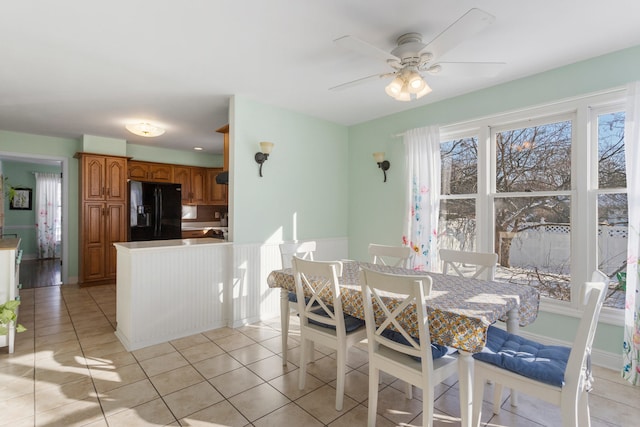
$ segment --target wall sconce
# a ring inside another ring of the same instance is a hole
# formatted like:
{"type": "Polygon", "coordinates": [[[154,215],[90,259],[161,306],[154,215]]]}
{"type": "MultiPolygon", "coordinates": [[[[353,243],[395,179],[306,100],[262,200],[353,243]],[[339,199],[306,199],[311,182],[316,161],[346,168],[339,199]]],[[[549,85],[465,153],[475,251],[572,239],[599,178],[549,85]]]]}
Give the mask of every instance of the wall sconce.
{"type": "Polygon", "coordinates": [[[260,165],[259,170],[259,176],[262,177],[262,167],[263,163],[267,160],[271,152],[274,145],[272,142],[266,142],[262,141],[264,142],[260,142],[261,152],[257,152],[255,155],[255,161],[260,165]]]}
{"type": "Polygon", "coordinates": [[[374,152],[373,156],[379,168],[383,170],[384,176],[384,181],[385,183],[387,179],[386,172],[390,167],[390,162],[384,159],[385,152],[374,152]]]}

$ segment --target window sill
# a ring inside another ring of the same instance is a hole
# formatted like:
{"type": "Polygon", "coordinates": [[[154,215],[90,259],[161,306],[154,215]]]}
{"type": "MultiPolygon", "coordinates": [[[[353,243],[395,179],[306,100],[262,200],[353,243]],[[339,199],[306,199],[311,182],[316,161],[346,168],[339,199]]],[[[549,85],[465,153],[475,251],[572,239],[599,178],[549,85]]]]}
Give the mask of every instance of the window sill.
{"type": "MultiPolygon", "coordinates": [[[[549,298],[541,298],[540,305],[540,311],[577,318],[582,318],[582,311],[576,309],[569,304],[571,303],[554,300],[549,298]]],[[[603,307],[599,319],[599,323],[609,324],[614,326],[618,326],[622,327],[624,324],[624,311],[620,309],[615,309],[607,307],[603,307]]]]}

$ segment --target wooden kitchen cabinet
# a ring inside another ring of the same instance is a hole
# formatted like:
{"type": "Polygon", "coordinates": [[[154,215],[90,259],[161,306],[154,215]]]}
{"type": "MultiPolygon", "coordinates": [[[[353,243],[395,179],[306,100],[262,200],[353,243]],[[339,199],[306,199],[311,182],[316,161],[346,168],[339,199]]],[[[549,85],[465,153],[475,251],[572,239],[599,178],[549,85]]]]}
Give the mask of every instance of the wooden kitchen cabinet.
{"type": "Polygon", "coordinates": [[[180,166],[173,166],[173,182],[181,184],[182,188],[182,203],[186,205],[193,205],[206,204],[205,200],[206,190],[207,168],[180,166]]]}
{"type": "Polygon", "coordinates": [[[81,153],[80,158],[81,178],[80,182],[83,201],[100,200],[105,200],[126,202],[127,187],[126,182],[127,173],[126,158],[122,157],[109,157],[101,155],[97,155],[81,153]]]}
{"type": "Polygon", "coordinates": [[[173,182],[173,166],[169,164],[135,161],[128,161],[128,178],[132,180],[152,182],[165,182],[169,183],[173,182]]]}
{"type": "Polygon", "coordinates": [[[221,184],[217,184],[216,180],[216,176],[223,171],[223,168],[211,168],[207,169],[206,192],[206,204],[213,205],[227,205],[227,185],[221,184]]]}
{"type": "Polygon", "coordinates": [[[93,154],[79,153],[76,155],[80,163],[80,194],[79,237],[79,264],[80,270],[79,279],[80,285],[88,285],[110,283],[114,283],[116,275],[116,253],[113,242],[126,242],[128,225],[127,218],[127,158],[93,154]]]}

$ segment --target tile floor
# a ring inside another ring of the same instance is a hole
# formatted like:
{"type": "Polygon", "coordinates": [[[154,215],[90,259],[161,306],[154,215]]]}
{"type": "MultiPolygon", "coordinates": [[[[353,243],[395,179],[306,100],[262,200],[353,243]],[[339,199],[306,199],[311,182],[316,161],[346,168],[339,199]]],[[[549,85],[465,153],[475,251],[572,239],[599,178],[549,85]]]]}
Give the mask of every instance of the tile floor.
{"type": "MultiPolygon", "coordinates": [[[[315,361],[310,367],[305,391],[297,390],[298,340],[290,338],[289,364],[283,368],[280,356],[279,319],[235,329],[223,328],[128,353],[113,334],[115,322],[115,286],[102,286],[82,289],[66,285],[25,290],[21,292],[20,322],[29,329],[17,337],[15,354],[8,355],[6,347],[0,350],[0,425],[23,426],[120,426],[155,425],[188,426],[351,426],[366,425],[367,399],[367,356],[365,347],[352,349],[349,354],[344,411],[335,412],[335,358],[328,349],[316,348],[315,361]]],[[[597,369],[595,388],[591,395],[592,426],[636,426],[640,417],[640,389],[626,385],[613,370],[597,369]]],[[[378,426],[417,425],[421,424],[421,392],[416,390],[412,401],[404,397],[403,385],[384,375],[380,388],[378,426]]],[[[555,407],[522,395],[520,405],[514,409],[506,401],[499,416],[492,416],[489,403],[485,402],[483,422],[490,426],[559,426],[559,410],[555,407]]],[[[437,387],[435,426],[459,426],[457,386],[455,378],[437,387]]]]}

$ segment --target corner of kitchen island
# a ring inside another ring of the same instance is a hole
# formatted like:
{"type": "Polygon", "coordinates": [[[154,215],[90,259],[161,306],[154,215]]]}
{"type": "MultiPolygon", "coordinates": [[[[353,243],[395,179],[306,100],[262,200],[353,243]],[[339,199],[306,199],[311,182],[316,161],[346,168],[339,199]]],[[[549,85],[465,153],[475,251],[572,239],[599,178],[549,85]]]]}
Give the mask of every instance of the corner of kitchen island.
{"type": "Polygon", "coordinates": [[[224,284],[229,282],[229,261],[231,254],[232,244],[226,240],[211,238],[183,239],[113,243],[117,251],[117,275],[116,279],[117,299],[116,315],[117,321],[116,335],[127,350],[131,351],[225,326],[227,314],[225,306],[224,284]]]}

